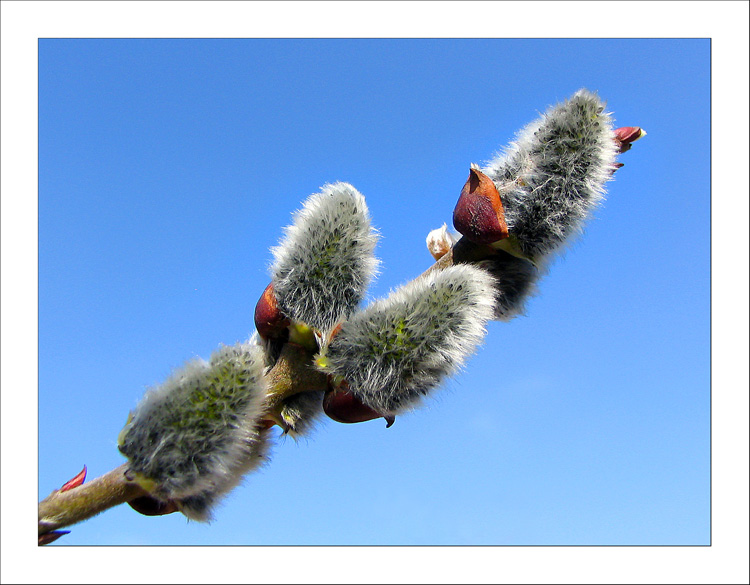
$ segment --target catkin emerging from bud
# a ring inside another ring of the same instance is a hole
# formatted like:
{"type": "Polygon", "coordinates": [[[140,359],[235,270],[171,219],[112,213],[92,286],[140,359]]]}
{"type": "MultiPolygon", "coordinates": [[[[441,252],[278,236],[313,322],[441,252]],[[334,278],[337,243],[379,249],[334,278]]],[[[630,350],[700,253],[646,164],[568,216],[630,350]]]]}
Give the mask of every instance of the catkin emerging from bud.
{"type": "Polygon", "coordinates": [[[549,109],[543,117],[529,125],[519,133],[515,142],[500,156],[491,161],[483,170],[495,183],[498,188],[504,208],[509,232],[516,237],[523,253],[537,261],[561,248],[567,239],[581,230],[584,222],[603,198],[605,183],[611,178],[619,146],[615,140],[611,116],[603,110],[605,106],[597,95],[586,90],[580,90],[568,100],[549,109]]]}
{"type": "Polygon", "coordinates": [[[266,396],[266,383],[263,377],[263,349],[256,345],[240,344],[219,348],[208,361],[194,360],[176,372],[162,385],[148,391],[136,408],[118,440],[119,450],[130,459],[130,467],[137,479],[156,499],[175,501],[185,515],[194,520],[208,520],[213,503],[239,483],[243,475],[260,465],[265,459],[267,444],[265,433],[259,426],[266,396]]]}
{"type": "Polygon", "coordinates": [[[340,182],[325,186],[321,192],[310,196],[305,202],[302,209],[295,213],[293,224],[285,228],[285,236],[279,246],[272,248],[274,260],[271,270],[273,286],[280,310],[287,316],[322,331],[329,330],[339,321],[348,317],[362,300],[377,267],[377,261],[373,255],[377,237],[370,224],[369,212],[363,196],[349,184],[340,182]]]}
{"type": "Polygon", "coordinates": [[[396,414],[414,405],[433,388],[458,369],[483,338],[486,322],[494,316],[494,280],[487,271],[468,265],[454,265],[441,270],[432,271],[394,291],[387,298],[377,301],[345,322],[318,358],[317,363],[323,371],[345,379],[349,389],[360,401],[383,415],[396,414]]]}
{"type": "Polygon", "coordinates": [[[285,401],[280,411],[281,420],[286,424],[286,432],[295,439],[311,432],[323,411],[322,407],[324,391],[310,391],[293,395],[285,401]]]}

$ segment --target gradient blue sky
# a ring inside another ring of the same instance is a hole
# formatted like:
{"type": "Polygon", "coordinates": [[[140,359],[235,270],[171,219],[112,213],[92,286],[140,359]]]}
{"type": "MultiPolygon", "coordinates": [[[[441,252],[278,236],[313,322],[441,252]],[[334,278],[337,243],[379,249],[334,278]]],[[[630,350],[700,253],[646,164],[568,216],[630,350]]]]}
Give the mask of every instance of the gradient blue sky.
{"type": "Polygon", "coordinates": [[[621,159],[606,202],[581,238],[555,263],[523,317],[507,324],[491,322],[485,344],[461,373],[440,389],[427,405],[386,430],[382,420],[350,426],[325,420],[308,441],[278,440],[270,465],[228,496],[211,526],[188,522],[179,514],[150,519],[121,506],[76,527],[57,544],[364,544],[389,545],[708,544],[710,540],[710,235],[707,228],[710,200],[710,40],[41,40],[39,44],[39,493],[41,499],[87,465],[92,478],[124,462],[114,443],[127,415],[145,391],[191,357],[208,355],[220,344],[245,340],[253,331],[252,310],[268,279],[269,252],[302,200],[328,181],[349,181],[364,194],[382,238],[376,251],[384,269],[369,293],[373,299],[422,272],[432,261],[423,243],[427,233],[449,219],[471,162],[484,162],[549,105],[584,87],[600,92],[619,125],[641,125],[649,134],[621,159]]]}

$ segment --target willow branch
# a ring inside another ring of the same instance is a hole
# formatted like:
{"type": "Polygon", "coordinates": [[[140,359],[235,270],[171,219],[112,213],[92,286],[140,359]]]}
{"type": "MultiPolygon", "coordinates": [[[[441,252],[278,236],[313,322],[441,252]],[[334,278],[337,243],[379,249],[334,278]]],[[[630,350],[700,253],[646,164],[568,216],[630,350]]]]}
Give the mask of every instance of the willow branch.
{"type": "Polygon", "coordinates": [[[110,508],[147,494],[142,488],[128,478],[128,467],[126,463],[119,467],[95,479],[90,482],[67,491],[55,490],[39,504],[38,513],[38,527],[39,535],[86,520],[110,508]]]}
{"type": "MultiPolygon", "coordinates": [[[[38,532],[40,536],[88,519],[112,507],[144,497],[148,497],[148,493],[129,477],[127,464],[123,464],[115,469],[87,483],[66,491],[56,490],[38,504],[38,532]]],[[[312,367],[312,352],[296,344],[288,343],[283,349],[277,362],[266,376],[269,383],[268,405],[269,411],[273,411],[288,397],[301,392],[308,391],[325,390],[327,386],[327,377],[312,367]]]]}

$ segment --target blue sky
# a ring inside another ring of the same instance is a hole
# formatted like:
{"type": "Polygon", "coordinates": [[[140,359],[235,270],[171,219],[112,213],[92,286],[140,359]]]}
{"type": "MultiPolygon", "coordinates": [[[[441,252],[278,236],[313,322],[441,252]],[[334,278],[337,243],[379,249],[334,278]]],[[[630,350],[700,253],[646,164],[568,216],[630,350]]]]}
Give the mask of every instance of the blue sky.
{"type": "Polygon", "coordinates": [[[386,430],[382,420],[349,426],[325,420],[308,440],[278,440],[269,467],[252,475],[225,500],[211,526],[188,522],[179,514],[150,519],[122,506],[77,526],[57,544],[337,544],[393,545],[708,544],[710,540],[710,45],[708,39],[446,40],[109,40],[39,40],[39,493],[41,499],[87,465],[92,478],[124,462],[116,447],[116,436],[143,392],[193,356],[207,357],[219,344],[244,340],[252,333],[254,304],[268,282],[269,251],[303,199],[329,181],[348,181],[364,194],[382,237],[376,251],[383,268],[368,297],[377,298],[422,272],[432,261],[423,241],[430,230],[448,222],[471,163],[486,161],[540,112],[583,87],[600,92],[619,126],[641,125],[649,134],[625,155],[595,220],[545,277],[525,316],[508,323],[491,322],[483,347],[427,404],[386,430]]]}

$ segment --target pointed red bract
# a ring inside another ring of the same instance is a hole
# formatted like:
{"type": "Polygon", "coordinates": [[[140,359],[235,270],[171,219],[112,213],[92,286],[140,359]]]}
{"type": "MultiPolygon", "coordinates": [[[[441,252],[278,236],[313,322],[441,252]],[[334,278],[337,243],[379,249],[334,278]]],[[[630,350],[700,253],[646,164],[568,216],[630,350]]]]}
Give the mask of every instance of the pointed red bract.
{"type": "Polygon", "coordinates": [[[85,480],[87,472],[87,468],[84,464],[82,471],[73,478],[64,484],[60,490],[62,492],[70,490],[79,486],[83,484],[85,480]]]}
{"type": "Polygon", "coordinates": [[[632,143],[641,138],[647,133],[640,127],[622,127],[614,130],[615,139],[619,146],[619,152],[623,153],[627,151],[632,147],[632,143]]]}
{"type": "Polygon", "coordinates": [[[613,175],[616,171],[626,165],[623,164],[625,163],[621,163],[617,162],[618,163],[613,163],[611,170],[611,172],[613,175]]]}

